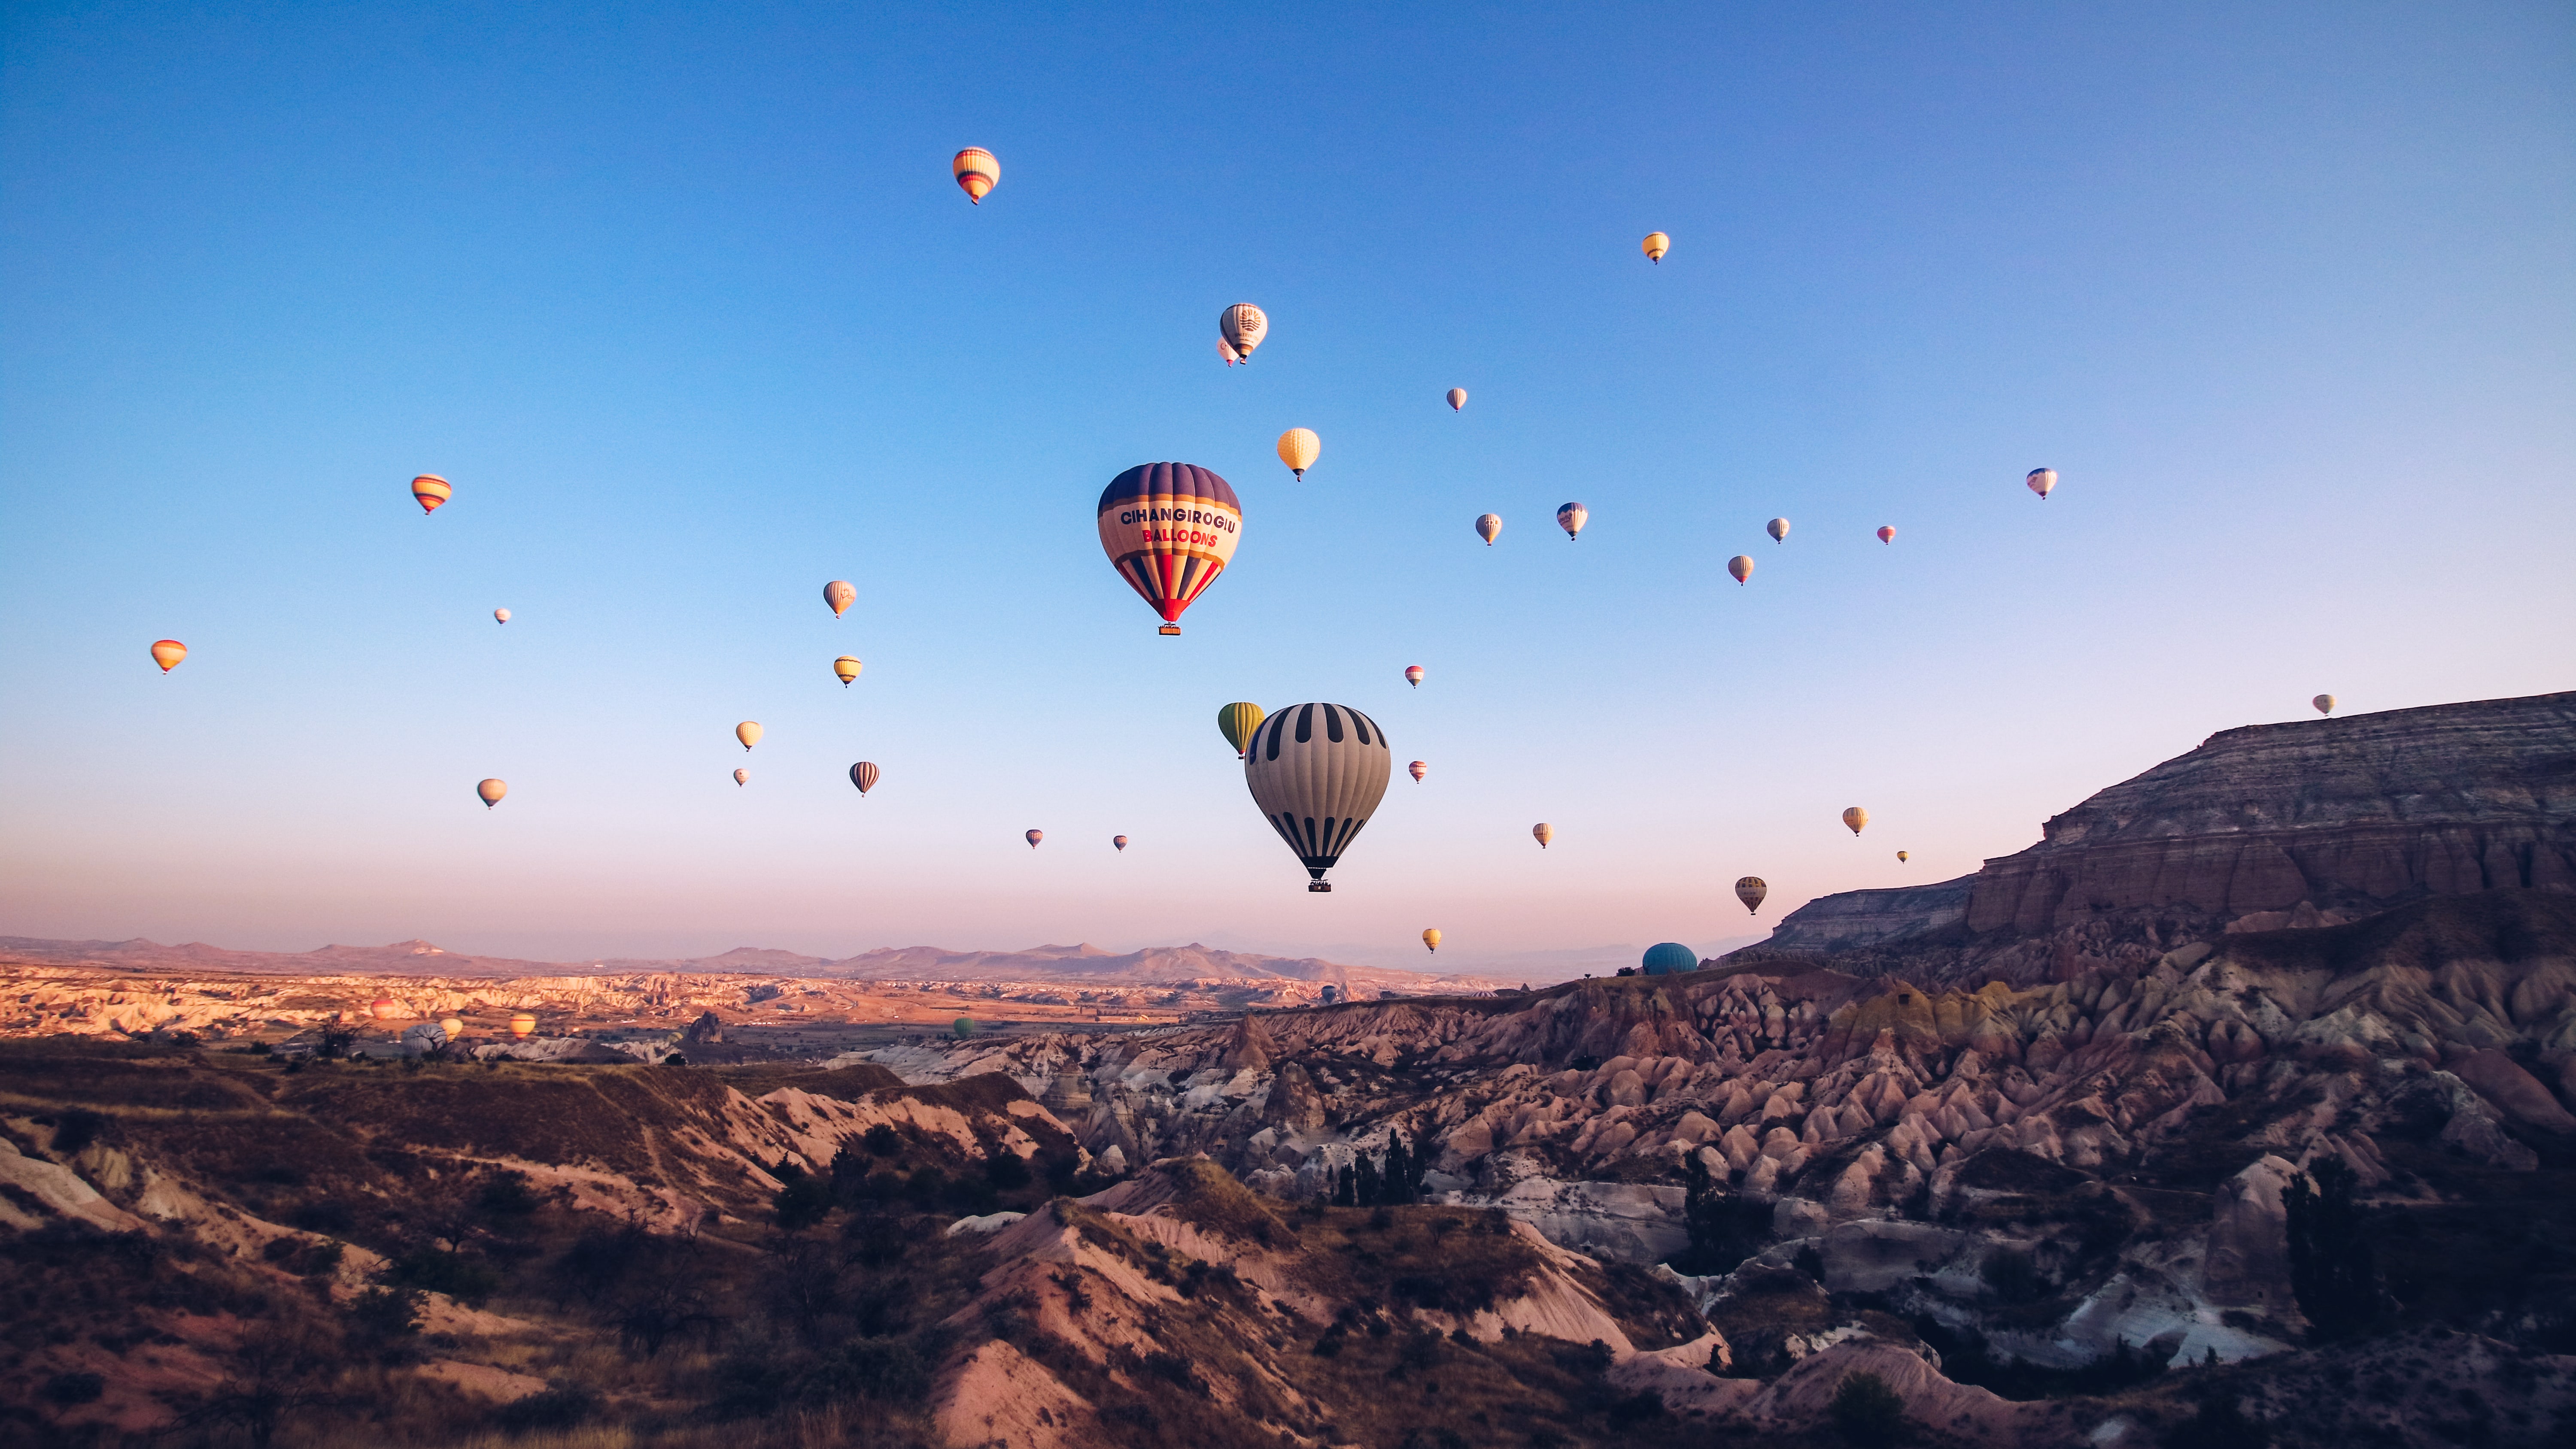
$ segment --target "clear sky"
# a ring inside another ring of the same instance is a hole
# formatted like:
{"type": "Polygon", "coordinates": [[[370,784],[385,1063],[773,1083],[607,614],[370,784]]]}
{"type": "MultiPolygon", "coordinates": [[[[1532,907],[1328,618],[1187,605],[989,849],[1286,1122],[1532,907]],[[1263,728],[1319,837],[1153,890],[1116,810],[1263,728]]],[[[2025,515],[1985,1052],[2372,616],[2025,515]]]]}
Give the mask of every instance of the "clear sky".
{"type": "Polygon", "coordinates": [[[1432,924],[1458,966],[1605,943],[1728,942],[1820,892],[1950,877],[2033,842],[2043,818],[2230,725],[2300,717],[2321,689],[2364,711],[2576,686],[2576,13],[2563,4],[2367,5],[2290,6],[1067,7],[15,4],[0,12],[0,933],[302,948],[423,936],[455,949],[534,956],[1190,942],[1411,966],[1432,924]],[[1232,699],[1357,705],[1430,777],[1402,778],[1321,896],[1256,813],[1212,716],[1232,699]],[[1120,468],[1166,458],[1220,471],[1248,513],[1235,563],[1168,640],[1099,553],[1092,504],[1120,468]],[[1273,320],[1251,366],[1220,365],[1216,315],[1249,299],[1273,320]],[[963,145],[998,153],[1001,186],[971,207],[947,173],[963,145]],[[1271,453],[1288,426],[1321,433],[1322,461],[1297,484],[1271,453]],[[455,502],[424,518],[405,488],[423,470],[454,480],[455,502]],[[1730,895],[1748,872],[1773,886],[1759,924],[1730,895]],[[167,635],[193,652],[165,679],[145,651],[167,635]],[[1578,543],[1551,526],[1568,498],[1592,510],[1578,543]],[[864,801],[843,776],[861,758],[885,773],[864,801]],[[2044,504],[2020,480],[2042,463],[2064,479],[2044,504]],[[836,577],[860,593],[838,621],[819,594],[836,577]]]}

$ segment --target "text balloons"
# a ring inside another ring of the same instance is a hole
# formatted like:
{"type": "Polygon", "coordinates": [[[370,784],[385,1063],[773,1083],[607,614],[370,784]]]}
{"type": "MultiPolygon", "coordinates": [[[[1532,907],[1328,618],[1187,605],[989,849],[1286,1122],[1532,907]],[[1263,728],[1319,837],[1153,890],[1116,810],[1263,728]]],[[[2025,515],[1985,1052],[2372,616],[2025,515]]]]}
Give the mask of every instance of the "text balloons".
{"type": "Polygon", "coordinates": [[[2314,697],[2311,705],[2322,714],[2330,716],[2336,707],[2338,702],[2335,696],[2331,694],[2321,694],[2314,697]]]}
{"type": "Polygon", "coordinates": [[[2045,501],[2058,483],[2058,473],[2052,468],[2038,468],[2031,471],[2026,477],[2026,486],[2045,501]]]}
{"type": "Polygon", "coordinates": [[[1251,355],[1266,337],[1268,323],[1265,315],[1259,307],[1249,303],[1237,303],[1226,308],[1220,315],[1220,332],[1222,340],[1247,364],[1251,355]]]}
{"type": "Polygon", "coordinates": [[[1291,468],[1293,476],[1301,480],[1304,471],[1315,462],[1320,452],[1320,439],[1312,430],[1300,427],[1290,429],[1281,435],[1276,446],[1277,453],[1283,463],[1291,468]]]}
{"type": "Polygon", "coordinates": [[[1421,665],[1409,665],[1403,672],[1405,678],[1410,686],[1418,688],[1427,673],[1421,665]]]}
{"type": "Polygon", "coordinates": [[[738,768],[731,773],[733,778],[738,787],[746,785],[749,777],[748,769],[738,768]]]}
{"type": "Polygon", "coordinates": [[[174,639],[161,639],[150,645],[150,655],[165,675],[186,658],[188,651],[183,643],[174,639]]]}
{"type": "Polygon", "coordinates": [[[1462,388],[1451,388],[1446,395],[1446,400],[1454,411],[1462,410],[1469,394],[1462,388]]]}
{"type": "Polygon", "coordinates": [[[1024,839],[1034,851],[1043,840],[1043,830],[1031,828],[1024,833],[1024,839]]]}
{"type": "Polygon", "coordinates": [[[493,610],[493,616],[498,624],[506,625],[512,617],[511,612],[508,608],[503,607],[493,610]]]}
{"type": "Polygon", "coordinates": [[[1237,750],[1239,760],[1243,755],[1247,744],[1259,727],[1265,716],[1263,709],[1255,703],[1240,701],[1221,706],[1217,716],[1220,732],[1229,744],[1237,750]]]}
{"type": "Polygon", "coordinates": [[[477,795],[488,808],[495,806],[506,796],[508,788],[506,782],[497,778],[488,778],[479,782],[476,788],[477,795]]]}
{"type": "Polygon", "coordinates": [[[1863,807],[1854,806],[1843,810],[1841,817],[1842,821],[1855,836],[1859,835],[1869,821],[1869,814],[1863,807]]]}
{"type": "Polygon", "coordinates": [[[1876,535],[1883,544],[1890,544],[1897,531],[1891,526],[1882,526],[1876,531],[1876,535]]]}
{"type": "Polygon", "coordinates": [[[1427,774],[1427,763],[1418,759],[1408,764],[1408,772],[1417,783],[1421,782],[1427,774]]]}
{"type": "Polygon", "coordinates": [[[1576,539],[1588,520],[1588,510],[1581,502],[1570,501],[1560,506],[1555,518],[1571,541],[1576,539]]]}
{"type": "Polygon", "coordinates": [[[1748,876],[1739,879],[1735,884],[1734,891],[1740,902],[1746,906],[1749,914],[1757,914],[1761,904],[1767,894],[1767,884],[1762,878],[1748,876]]]}
{"type": "Polygon", "coordinates": [[[1443,938],[1443,933],[1437,928],[1427,928],[1422,933],[1422,939],[1428,950],[1435,953],[1443,938]]]}
{"type": "Polygon", "coordinates": [[[412,480],[410,492],[426,513],[432,513],[452,497],[452,485],[445,479],[436,475],[419,475],[412,480]]]}
{"type": "Polygon", "coordinates": [[[1391,774],[1391,756],[1384,732],[1361,711],[1324,702],[1292,705],[1267,718],[1245,754],[1246,784],[1258,808],[1310,873],[1309,892],[1330,892],[1325,876],[1365,826],[1382,798],[1391,774]]]}
{"type": "Polygon", "coordinates": [[[734,733],[747,751],[754,747],[764,735],[763,727],[757,722],[745,721],[738,724],[734,733]]]}
{"type": "Polygon", "coordinates": [[[1791,522],[1784,517],[1775,517],[1766,524],[1766,532],[1777,542],[1784,542],[1791,529],[1791,522]]]}
{"type": "Polygon", "coordinates": [[[1242,507],[1233,489],[1213,471],[1185,463],[1164,462],[1138,465],[1119,473],[1099,496],[1097,525],[1103,550],[1121,576],[1162,617],[1161,635],[1179,635],[1179,617],[1229,565],[1243,527],[1242,507]]]}
{"type": "Polygon", "coordinates": [[[998,182],[998,161],[989,151],[978,147],[969,147],[957,153],[952,161],[952,173],[957,183],[977,206],[998,182]]]}
{"type": "Polygon", "coordinates": [[[1502,521],[1497,514],[1488,513],[1479,516],[1475,521],[1475,530],[1488,547],[1492,546],[1502,527],[1502,521]]]}
{"type": "Polygon", "coordinates": [[[1123,853],[1129,842],[1129,838],[1122,834],[1113,837],[1113,845],[1115,849],[1123,853]]]}
{"type": "Polygon", "coordinates": [[[1551,842],[1555,833],[1551,824],[1542,822],[1535,825],[1532,829],[1533,838],[1545,849],[1551,842]]]}
{"type": "Polygon", "coordinates": [[[1657,230],[1647,235],[1641,242],[1641,248],[1650,261],[1659,264],[1661,257],[1667,253],[1671,243],[1668,235],[1657,230]]]}
{"type": "Polygon", "coordinates": [[[878,766],[872,762],[863,761],[852,764],[848,773],[851,780],[863,797],[879,780],[881,772],[878,766]]]}
{"type": "Polygon", "coordinates": [[[863,662],[854,656],[844,655],[836,658],[833,664],[833,670],[846,689],[863,670],[863,662]]]}
{"type": "Polygon", "coordinates": [[[856,592],[854,586],[847,581],[835,580],[826,584],[823,591],[824,600],[836,618],[844,614],[855,600],[856,592]]]}
{"type": "Polygon", "coordinates": [[[1755,568],[1755,561],[1748,555],[1737,555],[1730,559],[1727,566],[1729,574],[1741,585],[1745,584],[1755,568]]]}

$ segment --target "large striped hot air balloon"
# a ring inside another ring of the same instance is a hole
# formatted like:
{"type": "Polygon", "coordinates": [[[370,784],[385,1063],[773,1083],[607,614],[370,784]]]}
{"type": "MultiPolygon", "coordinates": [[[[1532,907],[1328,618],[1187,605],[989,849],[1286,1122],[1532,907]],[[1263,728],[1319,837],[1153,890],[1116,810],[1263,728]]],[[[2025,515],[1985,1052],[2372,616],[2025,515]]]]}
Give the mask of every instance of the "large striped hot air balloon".
{"type": "Polygon", "coordinates": [[[1310,429],[1300,427],[1290,429],[1281,435],[1276,450],[1283,463],[1291,468],[1293,476],[1301,481],[1304,470],[1313,465],[1320,453],[1320,437],[1310,429]]]}
{"type": "Polygon", "coordinates": [[[998,161],[989,151],[978,147],[969,147],[956,154],[952,162],[952,172],[957,184],[969,195],[971,203],[979,204],[998,182],[998,161]]]}
{"type": "Polygon", "coordinates": [[[1164,620],[1158,633],[1178,636],[1180,614],[1221,574],[1234,554],[1242,525],[1242,509],[1234,490],[1215,472],[1191,464],[1167,462],[1138,465],[1118,474],[1100,496],[1097,521],[1102,548],[1119,573],[1164,620]]]}
{"type": "Polygon", "coordinates": [[[1227,308],[1220,314],[1220,332],[1222,341],[1235,353],[1238,359],[1248,364],[1250,356],[1266,337],[1267,317],[1258,306],[1248,303],[1236,303],[1227,308]]]}
{"type": "Polygon", "coordinates": [[[1227,742],[1237,750],[1238,758],[1242,758],[1248,743],[1266,716],[1261,706],[1250,702],[1238,701],[1221,707],[1217,715],[1220,731],[1227,742]]]}
{"type": "Polygon", "coordinates": [[[1310,873],[1310,892],[1330,892],[1325,876],[1363,828],[1382,799],[1392,771],[1391,755],[1383,731],[1363,713],[1343,705],[1309,703],[1287,707],[1267,718],[1246,754],[1246,782],[1258,807],[1310,873]]]}
{"type": "Polygon", "coordinates": [[[411,492],[426,514],[433,512],[452,497],[452,486],[447,480],[436,475],[419,475],[412,480],[411,492]]]}
{"type": "Polygon", "coordinates": [[[150,645],[150,655],[165,675],[183,661],[188,651],[183,643],[174,639],[161,639],[150,645]]]}

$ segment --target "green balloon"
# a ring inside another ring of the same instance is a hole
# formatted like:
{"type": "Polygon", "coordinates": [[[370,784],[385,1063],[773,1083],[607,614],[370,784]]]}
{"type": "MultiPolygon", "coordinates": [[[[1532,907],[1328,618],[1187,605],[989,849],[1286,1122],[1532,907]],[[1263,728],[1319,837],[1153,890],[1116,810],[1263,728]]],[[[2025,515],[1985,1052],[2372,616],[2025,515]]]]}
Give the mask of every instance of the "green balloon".
{"type": "Polygon", "coordinates": [[[1227,742],[1235,748],[1240,756],[1266,716],[1265,711],[1259,705],[1248,702],[1234,702],[1221,707],[1217,715],[1220,730],[1227,742]]]}
{"type": "Polygon", "coordinates": [[[960,1017],[955,1020],[952,1027],[952,1034],[961,1040],[972,1036],[976,1028],[973,1019],[966,1017],[960,1017]]]}

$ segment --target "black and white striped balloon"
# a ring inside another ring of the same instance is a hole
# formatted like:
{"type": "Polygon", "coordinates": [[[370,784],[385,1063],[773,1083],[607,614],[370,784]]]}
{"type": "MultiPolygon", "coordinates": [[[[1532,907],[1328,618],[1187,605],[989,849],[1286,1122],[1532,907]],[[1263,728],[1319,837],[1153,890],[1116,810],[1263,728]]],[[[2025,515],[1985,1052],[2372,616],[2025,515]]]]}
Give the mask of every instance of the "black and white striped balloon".
{"type": "Polygon", "coordinates": [[[1379,805],[1392,773],[1391,753],[1384,734],[1374,721],[1355,709],[1324,702],[1285,707],[1269,716],[1257,730],[1245,754],[1246,781],[1257,806],[1310,872],[1310,891],[1330,891],[1324,875],[1338,860],[1379,805]]]}

